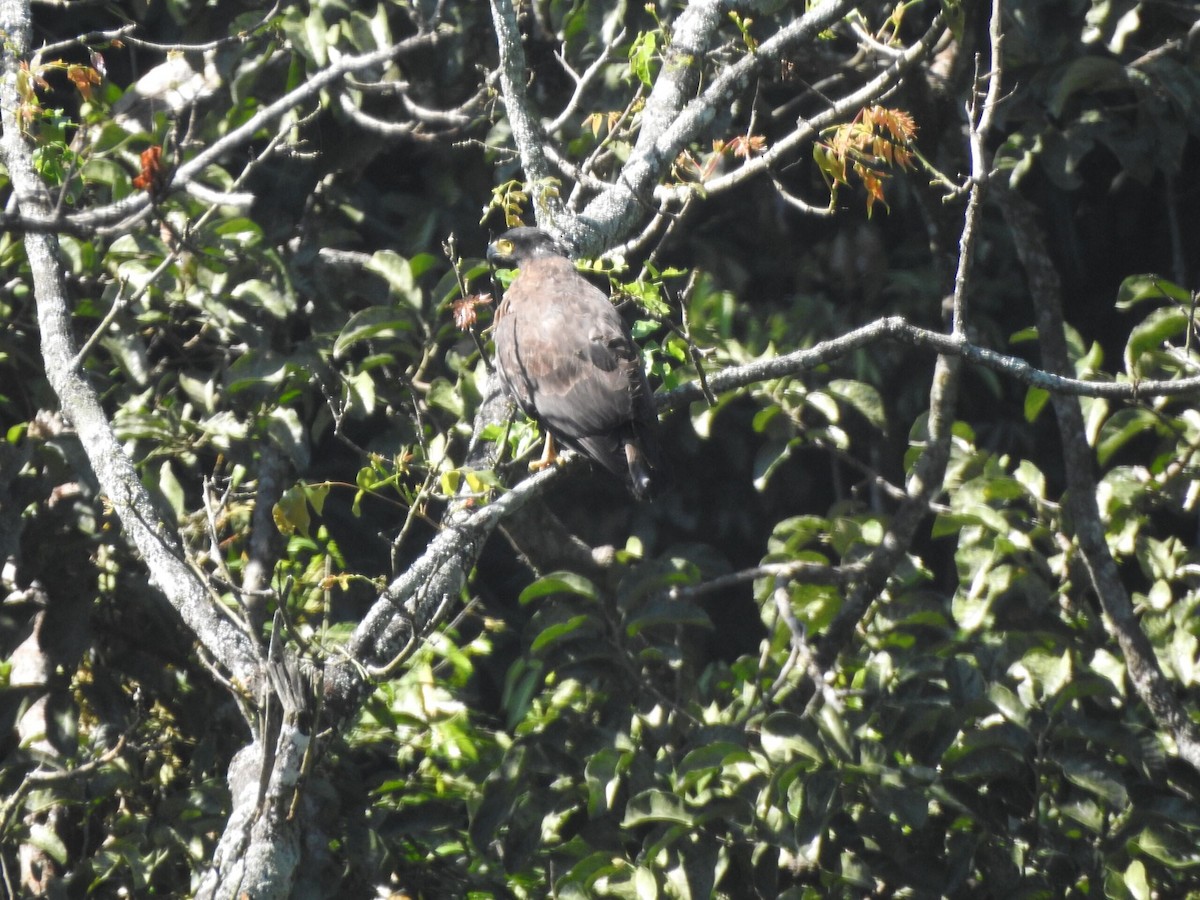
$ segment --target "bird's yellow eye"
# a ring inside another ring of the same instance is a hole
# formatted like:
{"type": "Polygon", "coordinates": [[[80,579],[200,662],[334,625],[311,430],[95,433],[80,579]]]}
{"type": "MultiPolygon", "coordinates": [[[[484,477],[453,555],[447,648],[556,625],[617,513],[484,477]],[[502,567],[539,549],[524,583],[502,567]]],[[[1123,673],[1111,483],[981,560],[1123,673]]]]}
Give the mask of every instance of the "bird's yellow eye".
{"type": "Polygon", "coordinates": [[[496,249],[502,254],[510,254],[514,248],[511,240],[505,239],[501,239],[495,242],[496,249]]]}

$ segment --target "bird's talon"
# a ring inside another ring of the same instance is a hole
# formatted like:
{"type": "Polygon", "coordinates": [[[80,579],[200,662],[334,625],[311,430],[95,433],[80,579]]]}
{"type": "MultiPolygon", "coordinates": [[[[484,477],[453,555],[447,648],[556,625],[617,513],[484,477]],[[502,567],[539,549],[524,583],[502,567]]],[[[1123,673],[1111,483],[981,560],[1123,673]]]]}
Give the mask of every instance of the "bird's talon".
{"type": "Polygon", "coordinates": [[[528,467],[530,472],[538,472],[553,465],[558,464],[560,458],[557,453],[552,435],[547,434],[543,453],[539,459],[530,462],[528,467]]]}

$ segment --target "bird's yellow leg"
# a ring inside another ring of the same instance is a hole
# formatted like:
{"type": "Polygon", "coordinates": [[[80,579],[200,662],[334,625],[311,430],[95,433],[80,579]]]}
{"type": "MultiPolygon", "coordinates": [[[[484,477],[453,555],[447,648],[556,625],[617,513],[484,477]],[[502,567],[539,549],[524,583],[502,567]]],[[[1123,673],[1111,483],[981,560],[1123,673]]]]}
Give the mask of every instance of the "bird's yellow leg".
{"type": "Polygon", "coordinates": [[[555,464],[558,460],[558,456],[555,447],[553,435],[547,432],[545,440],[545,445],[543,453],[539,459],[529,463],[529,471],[539,471],[546,468],[551,465],[555,464]]]}

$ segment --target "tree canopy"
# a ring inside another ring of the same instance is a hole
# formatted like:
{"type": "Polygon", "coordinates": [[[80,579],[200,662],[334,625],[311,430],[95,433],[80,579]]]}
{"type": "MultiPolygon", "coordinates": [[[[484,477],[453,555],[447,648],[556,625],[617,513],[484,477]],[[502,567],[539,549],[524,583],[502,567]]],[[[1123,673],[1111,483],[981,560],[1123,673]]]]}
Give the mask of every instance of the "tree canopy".
{"type": "Polygon", "coordinates": [[[883,2],[746,0],[396,0],[283,4],[0,0],[0,598],[0,883],[10,896],[745,898],[1200,896],[1200,607],[1197,265],[1200,261],[1200,34],[1192,4],[1128,0],[883,2]],[[488,327],[511,273],[486,265],[487,240],[518,223],[550,230],[629,322],[654,388],[673,484],[644,504],[581,457],[532,474],[541,435],[499,390],[488,327]]]}

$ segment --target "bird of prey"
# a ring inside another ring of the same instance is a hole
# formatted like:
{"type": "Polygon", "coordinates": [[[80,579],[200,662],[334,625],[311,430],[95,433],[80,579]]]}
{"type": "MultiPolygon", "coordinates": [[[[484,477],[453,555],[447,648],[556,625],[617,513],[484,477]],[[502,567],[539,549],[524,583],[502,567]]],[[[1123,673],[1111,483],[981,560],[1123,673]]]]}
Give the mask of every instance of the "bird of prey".
{"type": "Polygon", "coordinates": [[[494,335],[496,365],[502,384],[519,407],[567,446],[578,451],[622,479],[637,499],[646,499],[664,484],[665,468],[657,436],[657,412],[637,348],[624,321],[604,293],[585,279],[548,232],[534,227],[516,227],[503,234],[488,246],[487,258],[495,267],[519,269],[496,312],[494,335]]]}

